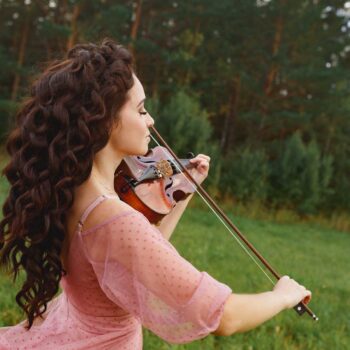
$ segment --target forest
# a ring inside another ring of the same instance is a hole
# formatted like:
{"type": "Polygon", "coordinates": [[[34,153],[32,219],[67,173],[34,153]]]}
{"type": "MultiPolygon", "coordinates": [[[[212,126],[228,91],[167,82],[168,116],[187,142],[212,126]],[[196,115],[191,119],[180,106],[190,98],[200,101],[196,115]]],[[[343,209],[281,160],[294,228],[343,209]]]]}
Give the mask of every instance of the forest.
{"type": "Polygon", "coordinates": [[[317,214],[328,215],[347,212],[350,208],[350,119],[349,115],[350,105],[350,1],[332,0],[244,0],[199,1],[137,0],[131,1],[93,0],[0,0],[0,114],[0,131],[2,144],[15,119],[16,112],[24,99],[29,95],[31,83],[49,61],[62,58],[71,47],[80,42],[99,42],[107,36],[130,48],[135,58],[137,74],[143,85],[147,97],[145,106],[156,122],[155,126],[178,155],[183,157],[189,152],[209,154],[212,160],[210,174],[205,184],[212,194],[223,200],[249,203],[257,201],[269,209],[288,208],[302,217],[317,214]]]}

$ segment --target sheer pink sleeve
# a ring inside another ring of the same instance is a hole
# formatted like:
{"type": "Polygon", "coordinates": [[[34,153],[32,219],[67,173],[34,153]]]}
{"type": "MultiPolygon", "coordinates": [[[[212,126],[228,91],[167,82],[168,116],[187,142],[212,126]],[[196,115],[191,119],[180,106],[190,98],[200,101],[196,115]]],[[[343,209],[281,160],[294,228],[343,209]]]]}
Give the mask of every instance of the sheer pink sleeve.
{"type": "Polygon", "coordinates": [[[225,302],[232,291],[230,287],[217,281],[207,273],[198,271],[194,266],[182,257],[177,251],[143,215],[135,211],[130,211],[114,217],[95,229],[83,231],[81,235],[85,253],[92,265],[102,289],[110,300],[140,319],[144,327],[150,330],[163,339],[171,343],[185,343],[202,338],[217,329],[222,315],[225,302]]]}

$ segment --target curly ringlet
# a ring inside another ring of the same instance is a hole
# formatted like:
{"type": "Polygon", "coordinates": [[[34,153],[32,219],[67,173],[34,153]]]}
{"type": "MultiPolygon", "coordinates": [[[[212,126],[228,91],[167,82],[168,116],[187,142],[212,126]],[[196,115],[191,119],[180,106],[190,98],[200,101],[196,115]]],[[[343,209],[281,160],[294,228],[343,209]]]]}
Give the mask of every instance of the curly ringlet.
{"type": "Polygon", "coordinates": [[[30,329],[36,317],[40,316],[47,310],[47,303],[58,293],[61,276],[67,274],[63,267],[60,257],[66,230],[65,226],[67,214],[74,201],[74,189],[89,178],[92,168],[94,155],[106,145],[109,139],[112,129],[118,123],[118,112],[128,99],[127,91],[134,85],[133,72],[133,57],[128,50],[111,39],[105,38],[99,45],[91,43],[77,45],[68,52],[66,58],[49,63],[43,73],[36,77],[32,85],[30,97],[25,100],[15,118],[15,123],[6,140],[6,149],[11,159],[2,172],[10,183],[9,194],[3,205],[3,218],[0,224],[0,267],[12,274],[14,283],[21,268],[25,270],[26,278],[21,289],[16,296],[16,302],[24,310],[28,322],[26,329],[30,329]]]}

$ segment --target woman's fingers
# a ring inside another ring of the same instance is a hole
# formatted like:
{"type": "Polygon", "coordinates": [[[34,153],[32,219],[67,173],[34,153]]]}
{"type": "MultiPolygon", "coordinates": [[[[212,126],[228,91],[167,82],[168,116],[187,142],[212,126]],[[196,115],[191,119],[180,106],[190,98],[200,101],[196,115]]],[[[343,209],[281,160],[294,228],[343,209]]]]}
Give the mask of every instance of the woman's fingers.
{"type": "Polygon", "coordinates": [[[311,291],[306,289],[305,286],[301,285],[293,279],[286,275],[281,277],[275,286],[274,289],[282,298],[287,308],[290,308],[296,305],[301,301],[306,304],[310,302],[312,295],[311,291]]]}
{"type": "Polygon", "coordinates": [[[203,154],[199,154],[195,157],[190,159],[190,161],[191,161],[201,160],[199,159],[207,160],[209,163],[211,159],[209,156],[203,154]]]}
{"type": "Polygon", "coordinates": [[[307,304],[311,301],[312,295],[311,291],[307,290],[307,294],[305,298],[303,299],[303,303],[306,304],[307,304]]]}
{"type": "Polygon", "coordinates": [[[209,170],[210,164],[209,166],[210,161],[210,157],[206,155],[202,154],[198,154],[196,157],[189,159],[190,163],[194,165],[194,168],[190,170],[191,175],[195,177],[193,178],[200,184],[207,177],[209,170]]]}
{"type": "Polygon", "coordinates": [[[209,161],[201,159],[194,159],[190,161],[192,162],[190,163],[195,164],[196,168],[196,170],[201,171],[205,171],[209,169],[209,161]]]}

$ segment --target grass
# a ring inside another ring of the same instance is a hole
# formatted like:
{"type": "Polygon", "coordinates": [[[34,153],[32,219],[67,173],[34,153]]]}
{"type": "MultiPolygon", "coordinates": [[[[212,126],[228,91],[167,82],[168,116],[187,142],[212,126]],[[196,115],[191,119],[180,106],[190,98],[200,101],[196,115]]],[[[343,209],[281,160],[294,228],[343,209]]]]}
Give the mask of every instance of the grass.
{"type": "MultiPolygon", "coordinates": [[[[298,316],[294,310],[284,311],[271,320],[249,332],[226,337],[209,336],[190,344],[171,345],[144,329],[144,350],[151,350],[191,350],[202,349],[206,350],[233,349],[251,350],[255,349],[262,350],[281,349],[294,350],[350,349],[350,343],[350,280],[349,276],[350,260],[350,234],[347,230],[340,231],[326,227],[318,222],[298,222],[289,215],[269,217],[265,214],[261,215],[256,208],[249,213],[240,207],[231,207],[226,204],[225,211],[240,230],[250,240],[269,262],[281,275],[288,274],[313,292],[313,299],[309,306],[321,320],[314,322],[308,315],[298,316]]],[[[229,285],[235,293],[257,293],[273,289],[271,283],[209,210],[194,201],[183,216],[171,241],[182,255],[201,271],[206,271],[220,281],[229,285]]],[[[23,320],[23,314],[16,304],[15,297],[23,280],[23,274],[14,286],[7,275],[0,273],[0,326],[13,325],[23,320]]],[[[1,178],[0,183],[0,204],[8,193],[8,185],[1,178]]]]}
{"type": "MultiPolygon", "coordinates": [[[[319,318],[318,322],[313,321],[308,315],[298,316],[294,310],[284,311],[271,320],[251,331],[225,338],[211,336],[191,344],[181,345],[169,345],[145,330],[145,349],[260,349],[350,349],[350,321],[349,317],[350,305],[349,299],[350,283],[348,279],[350,238],[349,234],[333,230],[314,227],[313,225],[302,223],[286,224],[230,216],[232,221],[247,237],[280,274],[287,274],[306,286],[313,292],[313,299],[309,306],[319,318]]],[[[204,213],[203,209],[191,208],[184,216],[172,241],[182,255],[194,264],[198,269],[206,271],[222,282],[228,284],[235,293],[258,293],[272,288],[271,283],[250,258],[242,250],[227,231],[219,225],[212,215],[204,213]]]]}
{"type": "MultiPolygon", "coordinates": [[[[144,349],[189,349],[193,350],[198,349],[260,349],[346,349],[350,347],[349,303],[350,281],[348,277],[349,259],[350,235],[346,233],[318,227],[303,223],[285,224],[259,220],[230,215],[233,222],[249,239],[280,274],[288,274],[314,292],[310,306],[319,318],[319,322],[315,322],[307,315],[299,316],[292,310],[286,310],[259,327],[249,332],[226,337],[210,336],[190,344],[170,345],[147,330],[144,330],[144,349]]],[[[206,271],[220,281],[227,284],[237,293],[257,293],[272,289],[272,284],[238,245],[224,227],[218,223],[214,216],[201,208],[191,207],[184,215],[171,241],[176,246],[180,253],[200,270],[206,271]]],[[[20,321],[24,318],[14,300],[19,284],[13,285],[7,276],[0,274],[0,326],[11,325],[20,321]]]]}

